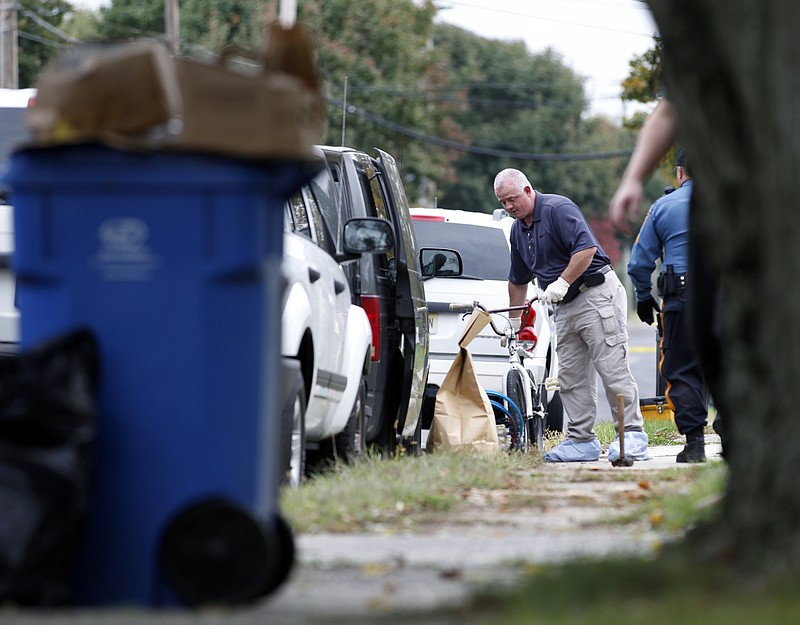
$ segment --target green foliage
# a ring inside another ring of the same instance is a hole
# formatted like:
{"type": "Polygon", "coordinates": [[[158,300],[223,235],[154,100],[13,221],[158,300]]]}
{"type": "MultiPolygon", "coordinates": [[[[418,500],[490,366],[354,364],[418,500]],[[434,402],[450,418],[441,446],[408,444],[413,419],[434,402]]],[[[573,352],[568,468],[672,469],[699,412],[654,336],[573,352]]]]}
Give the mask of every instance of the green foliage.
{"type": "Polygon", "coordinates": [[[45,22],[57,28],[61,26],[65,19],[73,10],[72,5],[64,0],[24,0],[18,13],[19,48],[18,53],[18,83],[20,88],[26,88],[34,86],[40,72],[50,58],[66,43],[65,39],[41,24],[45,22]]]}
{"type": "MultiPolygon", "coordinates": [[[[660,37],[654,37],[654,47],[639,56],[635,56],[629,63],[629,75],[623,82],[623,100],[645,103],[655,102],[662,93],[662,73],[663,45],[660,37]]],[[[646,184],[645,189],[645,197],[650,200],[642,212],[642,220],[650,204],[663,194],[664,188],[669,185],[674,185],[675,181],[671,171],[674,163],[674,149],[663,159],[660,166],[646,184]]],[[[630,117],[624,120],[623,124],[625,128],[635,131],[639,131],[647,117],[647,113],[637,112],[630,117]]]]}
{"type": "Polygon", "coordinates": [[[721,570],[684,552],[671,552],[659,558],[621,558],[596,562],[579,562],[558,566],[544,566],[532,571],[530,579],[524,586],[511,592],[494,591],[475,600],[473,610],[465,613],[473,616],[458,622],[504,625],[629,625],[672,623],[690,625],[778,625],[797,622],[800,617],[800,603],[796,599],[797,578],[766,586],[732,579],[721,570]]]}
{"type": "Polygon", "coordinates": [[[164,0],[141,1],[137,0],[114,0],[110,6],[100,8],[100,20],[98,34],[98,38],[106,40],[124,40],[136,37],[163,37],[165,32],[164,20],[165,16],[164,0]]]}
{"type": "Polygon", "coordinates": [[[89,41],[97,38],[97,34],[99,29],[99,14],[89,10],[82,9],[73,11],[65,20],[62,26],[63,30],[75,39],[82,41],[89,41]]]}
{"type": "Polygon", "coordinates": [[[300,532],[325,531],[364,531],[376,523],[403,525],[425,522],[431,517],[456,508],[463,500],[464,494],[472,489],[503,489],[512,481],[519,488],[533,487],[540,478],[529,473],[536,461],[530,456],[519,454],[478,455],[466,453],[429,453],[419,457],[384,458],[370,455],[353,466],[339,466],[333,471],[314,478],[298,489],[284,489],[281,496],[281,507],[294,530],[300,532]]]}
{"type": "MultiPolygon", "coordinates": [[[[298,20],[312,31],[327,109],[325,143],[338,144],[343,143],[371,153],[376,146],[389,151],[399,161],[410,202],[420,205],[438,205],[489,212],[497,205],[491,185],[498,170],[511,166],[525,170],[539,190],[569,195],[590,216],[604,217],[624,164],[625,158],[573,161],[510,158],[466,151],[460,146],[471,146],[479,151],[558,155],[631,149],[634,136],[607,120],[588,117],[583,80],[551,50],[533,56],[521,42],[491,41],[456,27],[433,23],[437,9],[431,0],[368,0],[357,4],[348,0],[305,0],[298,5],[298,20]]],[[[252,0],[181,0],[181,51],[217,53],[229,45],[254,55],[262,45],[264,29],[276,7],[252,0]]],[[[145,36],[164,39],[164,0],[112,0],[112,4],[99,10],[95,36],[90,36],[91,22],[83,21],[81,38],[122,39],[145,36]]]]}
{"type": "MultiPolygon", "coordinates": [[[[683,444],[684,438],[679,434],[675,425],[671,421],[665,420],[660,420],[646,419],[643,424],[644,431],[648,436],[650,445],[666,445],[683,444]]],[[[602,422],[595,425],[598,438],[603,446],[610,444],[616,437],[616,432],[614,426],[611,422],[602,422]]]]}
{"type": "Polygon", "coordinates": [[[446,167],[446,156],[430,150],[430,146],[393,128],[408,128],[425,135],[439,135],[447,117],[447,109],[437,106],[436,90],[446,79],[446,74],[440,71],[436,52],[428,44],[433,27],[432,19],[435,11],[431,2],[419,7],[410,0],[373,0],[369,2],[355,3],[345,0],[310,0],[301,4],[300,18],[315,34],[319,68],[324,81],[324,92],[329,103],[326,143],[342,144],[342,126],[344,121],[344,144],[370,152],[377,146],[393,154],[401,164],[410,197],[416,197],[417,182],[446,167]],[[345,99],[349,110],[343,113],[345,99]]]}
{"type": "Polygon", "coordinates": [[[218,54],[227,46],[249,52],[253,58],[263,45],[264,35],[267,22],[263,3],[252,0],[182,0],[180,28],[182,42],[201,46],[218,54]]]}
{"type": "Polygon", "coordinates": [[[655,38],[655,46],[640,56],[635,56],[629,63],[629,75],[623,82],[623,100],[635,101],[645,103],[653,102],[657,97],[662,87],[661,82],[661,68],[663,53],[663,48],[660,38],[655,38]]]}
{"type": "MultiPolygon", "coordinates": [[[[564,65],[559,55],[551,50],[535,55],[528,53],[523,43],[487,40],[454,26],[437,26],[435,44],[448,59],[446,63],[451,69],[451,84],[460,87],[461,101],[451,116],[466,143],[494,150],[530,154],[573,154],[612,151],[631,146],[634,139],[606,120],[585,118],[587,102],[581,78],[564,65]]],[[[525,171],[538,190],[568,195],[590,216],[606,216],[608,203],[621,173],[622,159],[582,161],[523,159],[461,152],[456,163],[456,176],[439,179],[436,192],[439,205],[489,213],[496,205],[493,189],[494,175],[504,167],[514,167],[525,171]]]]}

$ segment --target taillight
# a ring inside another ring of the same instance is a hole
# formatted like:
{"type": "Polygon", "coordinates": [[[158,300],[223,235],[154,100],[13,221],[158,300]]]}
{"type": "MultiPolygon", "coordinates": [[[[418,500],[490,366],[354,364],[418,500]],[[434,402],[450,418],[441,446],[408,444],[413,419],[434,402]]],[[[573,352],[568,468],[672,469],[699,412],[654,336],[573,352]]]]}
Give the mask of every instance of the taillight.
{"type": "Polygon", "coordinates": [[[372,332],[372,361],[378,361],[380,357],[381,325],[380,314],[380,300],[377,296],[361,295],[361,306],[365,311],[369,320],[372,332]]]}
{"type": "Polygon", "coordinates": [[[429,221],[444,222],[446,217],[433,215],[429,215],[411,214],[412,220],[421,221],[429,221]]]}

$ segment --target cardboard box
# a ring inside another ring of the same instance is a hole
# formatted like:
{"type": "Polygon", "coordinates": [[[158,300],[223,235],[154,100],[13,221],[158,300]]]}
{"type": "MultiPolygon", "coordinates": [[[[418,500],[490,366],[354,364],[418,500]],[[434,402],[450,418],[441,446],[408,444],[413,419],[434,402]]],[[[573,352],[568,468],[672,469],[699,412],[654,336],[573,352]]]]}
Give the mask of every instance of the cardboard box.
{"type": "Polygon", "coordinates": [[[310,90],[300,78],[286,74],[247,73],[227,67],[223,62],[211,63],[185,58],[176,60],[179,86],[184,105],[180,117],[180,130],[174,138],[173,146],[181,149],[207,151],[251,158],[266,158],[313,159],[312,147],[322,140],[322,108],[318,94],[310,90]]]}
{"type": "Polygon", "coordinates": [[[121,149],[197,151],[251,159],[315,160],[313,148],[322,141],[323,111],[310,34],[299,24],[287,30],[273,23],[266,29],[266,44],[256,61],[232,64],[227,53],[209,61],[191,58],[173,58],[162,44],[147,40],[124,44],[74,46],[57,55],[40,77],[35,105],[28,112],[26,123],[37,145],[89,142],[105,143],[121,149]]]}
{"type": "Polygon", "coordinates": [[[164,47],[149,40],[123,44],[91,44],[69,48],[54,58],[43,71],[38,80],[35,103],[26,113],[26,124],[37,144],[72,143],[86,141],[141,136],[157,126],[168,122],[181,107],[173,61],[164,47]]]}

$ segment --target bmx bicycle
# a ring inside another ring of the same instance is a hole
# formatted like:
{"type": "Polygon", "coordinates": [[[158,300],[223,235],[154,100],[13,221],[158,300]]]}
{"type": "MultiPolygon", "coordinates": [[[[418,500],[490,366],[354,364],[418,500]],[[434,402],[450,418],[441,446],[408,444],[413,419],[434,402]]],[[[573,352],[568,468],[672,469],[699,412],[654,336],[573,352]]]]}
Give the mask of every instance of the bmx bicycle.
{"type": "Polygon", "coordinates": [[[550,354],[548,346],[540,346],[534,329],[537,313],[534,304],[538,298],[533,298],[523,305],[489,310],[477,301],[470,304],[451,303],[450,311],[468,314],[477,308],[490,316],[489,325],[508,352],[508,369],[505,375],[505,393],[486,389],[494,410],[500,442],[510,451],[529,452],[533,444],[539,452],[543,453],[545,430],[558,431],[563,430],[563,409],[557,394],[559,387],[557,377],[553,376],[554,349],[550,354]],[[497,327],[494,316],[498,315],[508,321],[508,313],[522,310],[520,328],[517,332],[508,325],[504,330],[497,327]],[[526,360],[536,360],[540,365],[529,369],[525,365],[526,360]],[[548,392],[557,398],[548,402],[546,396],[548,392]]]}

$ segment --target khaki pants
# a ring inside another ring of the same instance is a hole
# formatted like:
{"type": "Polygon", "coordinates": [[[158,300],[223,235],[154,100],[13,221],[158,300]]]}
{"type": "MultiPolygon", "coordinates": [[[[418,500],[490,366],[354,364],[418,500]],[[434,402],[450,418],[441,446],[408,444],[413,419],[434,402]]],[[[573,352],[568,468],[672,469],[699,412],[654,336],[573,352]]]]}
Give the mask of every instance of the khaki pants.
{"type": "Polygon", "coordinates": [[[617,393],[624,395],[625,431],[643,430],[643,419],[639,406],[638,388],[628,363],[627,300],[625,289],[614,272],[608,271],[603,284],[586,289],[570,302],[557,304],[555,315],[561,396],[565,412],[568,416],[567,434],[570,439],[581,442],[596,439],[594,426],[597,414],[597,376],[598,372],[617,428],[617,393]]]}

